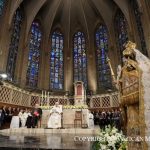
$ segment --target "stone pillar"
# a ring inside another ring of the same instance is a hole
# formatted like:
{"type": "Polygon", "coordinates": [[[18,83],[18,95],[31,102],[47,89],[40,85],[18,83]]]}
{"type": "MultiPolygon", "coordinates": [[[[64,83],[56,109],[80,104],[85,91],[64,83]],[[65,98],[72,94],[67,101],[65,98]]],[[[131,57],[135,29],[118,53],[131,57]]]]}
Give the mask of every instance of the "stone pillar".
{"type": "Polygon", "coordinates": [[[73,43],[72,45],[73,40],[72,42],[73,37],[69,35],[65,35],[66,38],[63,38],[67,40],[64,40],[64,91],[67,91],[72,92],[73,86],[73,43]]]}
{"type": "Polygon", "coordinates": [[[110,60],[112,67],[112,68],[114,72],[116,76],[117,74],[117,66],[122,63],[120,61],[120,56],[118,52],[117,45],[115,44],[117,44],[115,35],[114,30],[114,26],[108,28],[110,29],[108,34],[109,36],[109,41],[108,45],[109,43],[108,48],[108,56],[110,60]]]}
{"type": "Polygon", "coordinates": [[[95,54],[96,50],[95,43],[95,34],[93,37],[94,29],[90,31],[89,36],[89,42],[87,38],[86,40],[86,44],[87,50],[86,48],[87,56],[87,72],[88,86],[89,90],[92,90],[94,94],[95,93],[97,92],[97,73],[96,62],[96,58],[95,54]]]}
{"type": "MultiPolygon", "coordinates": [[[[118,50],[118,46],[117,45],[118,41],[116,40],[118,40],[115,35],[115,33],[114,26],[110,25],[106,28],[108,28],[108,57],[109,57],[112,68],[115,75],[115,79],[117,76],[117,69],[118,65],[121,65],[121,61],[120,50],[118,50]]],[[[111,21],[113,21],[112,24],[114,24],[114,20],[111,21]]],[[[113,80],[112,81],[113,83],[113,80]]]]}
{"type": "MultiPolygon", "coordinates": [[[[145,0],[141,0],[139,4],[138,2],[139,8],[139,10],[141,14],[141,21],[144,34],[146,45],[147,50],[149,50],[150,46],[150,34],[149,19],[147,7],[145,3],[145,0]]],[[[137,24],[135,18],[135,17],[132,6],[131,7],[131,3],[129,3],[129,11],[131,27],[132,28],[130,34],[131,34],[133,39],[135,40],[133,40],[137,45],[137,49],[142,50],[141,46],[141,42],[139,37],[139,33],[137,32],[139,32],[137,28],[137,24]]],[[[150,56],[150,51],[148,51],[148,56],[150,56]]]]}
{"type": "Polygon", "coordinates": [[[29,50],[29,44],[30,38],[30,34],[29,32],[27,39],[26,39],[22,50],[24,53],[23,52],[22,63],[22,70],[20,76],[20,85],[21,87],[25,87],[26,85],[26,76],[28,64],[28,60],[29,50]]]}
{"type": "Polygon", "coordinates": [[[148,55],[150,58],[150,11],[149,13],[150,4],[148,5],[147,6],[146,0],[141,0],[141,20],[143,27],[143,28],[145,39],[146,44],[147,48],[148,55]]]}
{"type": "Polygon", "coordinates": [[[11,37],[11,32],[9,31],[11,31],[10,27],[12,26],[9,26],[8,22],[10,7],[10,2],[5,3],[7,4],[3,14],[0,19],[0,24],[1,22],[0,29],[1,27],[0,36],[0,71],[6,72],[7,60],[9,52],[9,45],[11,37]]]}
{"type": "Polygon", "coordinates": [[[50,48],[51,44],[49,38],[50,40],[49,36],[46,36],[43,32],[42,34],[41,49],[40,56],[39,75],[38,86],[40,89],[44,89],[49,90],[50,80],[50,48]]]}
{"type": "Polygon", "coordinates": [[[21,74],[23,70],[23,66],[26,64],[23,64],[23,59],[25,52],[25,47],[28,46],[23,43],[25,43],[25,39],[26,25],[26,20],[27,19],[23,20],[21,28],[20,38],[19,39],[18,52],[16,62],[15,74],[14,75],[16,81],[20,84],[22,83],[20,83],[21,81],[21,74]]]}

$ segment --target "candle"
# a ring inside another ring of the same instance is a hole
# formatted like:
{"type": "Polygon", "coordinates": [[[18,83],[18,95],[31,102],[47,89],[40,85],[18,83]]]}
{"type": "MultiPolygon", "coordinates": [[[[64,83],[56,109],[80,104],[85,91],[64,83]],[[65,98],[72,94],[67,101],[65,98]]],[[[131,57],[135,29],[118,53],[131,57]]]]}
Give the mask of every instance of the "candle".
{"type": "Polygon", "coordinates": [[[45,97],[44,106],[47,101],[46,96],[47,98],[46,92],[45,90],[45,97]]]}
{"type": "Polygon", "coordinates": [[[43,107],[43,89],[42,92],[42,97],[41,104],[43,107]]]}
{"type": "Polygon", "coordinates": [[[48,97],[47,102],[47,106],[49,106],[49,91],[48,93],[48,97]]]}
{"type": "Polygon", "coordinates": [[[111,73],[113,81],[115,82],[116,80],[114,72],[112,68],[112,66],[109,58],[107,56],[107,61],[110,68],[111,73]]]}

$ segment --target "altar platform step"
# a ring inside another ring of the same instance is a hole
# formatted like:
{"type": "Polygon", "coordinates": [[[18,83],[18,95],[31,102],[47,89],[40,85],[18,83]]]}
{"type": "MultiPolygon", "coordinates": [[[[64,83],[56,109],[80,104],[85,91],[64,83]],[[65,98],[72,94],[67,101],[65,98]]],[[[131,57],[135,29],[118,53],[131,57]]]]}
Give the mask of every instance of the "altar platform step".
{"type": "Polygon", "coordinates": [[[94,129],[82,128],[76,128],[60,129],[52,129],[36,128],[27,128],[7,129],[0,130],[0,133],[11,134],[82,134],[95,135],[99,134],[99,128],[97,125],[94,129]]]}

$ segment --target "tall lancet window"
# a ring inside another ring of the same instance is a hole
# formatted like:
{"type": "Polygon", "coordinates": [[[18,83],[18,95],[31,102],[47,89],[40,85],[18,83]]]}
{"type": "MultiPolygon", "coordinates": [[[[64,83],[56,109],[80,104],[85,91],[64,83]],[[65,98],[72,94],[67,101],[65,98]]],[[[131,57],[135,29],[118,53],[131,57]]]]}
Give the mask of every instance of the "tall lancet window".
{"type": "Polygon", "coordinates": [[[62,33],[55,31],[57,32],[53,32],[51,41],[52,43],[50,54],[50,88],[54,90],[62,90],[64,85],[63,82],[64,84],[64,78],[63,67],[64,69],[63,64],[63,49],[64,39],[62,33]]]}
{"type": "Polygon", "coordinates": [[[121,11],[122,10],[118,10],[115,16],[115,20],[113,21],[115,21],[114,25],[115,27],[115,31],[118,44],[118,47],[121,58],[122,58],[122,53],[124,49],[124,45],[127,41],[128,39],[127,26],[127,22],[125,17],[121,11]]]}
{"type": "Polygon", "coordinates": [[[0,16],[2,16],[6,2],[6,0],[0,0],[0,16]]]}
{"type": "Polygon", "coordinates": [[[16,61],[18,52],[18,48],[20,36],[21,28],[22,20],[23,18],[21,10],[18,8],[15,13],[15,14],[13,18],[13,23],[12,28],[11,41],[9,47],[9,52],[7,64],[7,72],[13,80],[14,77],[14,74],[16,66],[16,61]]]}
{"type": "Polygon", "coordinates": [[[135,17],[135,19],[137,26],[138,33],[141,45],[141,51],[144,55],[148,55],[146,45],[144,34],[143,29],[141,18],[141,12],[140,12],[137,0],[131,0],[131,5],[133,9],[132,9],[134,13],[135,17]]]}
{"type": "Polygon", "coordinates": [[[107,27],[104,25],[100,25],[96,32],[96,51],[97,63],[98,79],[98,86],[104,89],[105,90],[111,89],[112,85],[111,76],[110,68],[107,61],[108,45],[108,36],[107,27]]]}
{"type": "Polygon", "coordinates": [[[31,31],[29,47],[28,64],[28,66],[26,78],[26,84],[31,87],[37,87],[38,83],[39,66],[40,56],[41,46],[41,42],[42,34],[40,28],[40,26],[38,22],[33,22],[31,27],[31,31]]]}
{"type": "Polygon", "coordinates": [[[86,88],[87,86],[87,60],[86,51],[85,38],[84,33],[80,32],[77,32],[74,36],[74,55],[73,53],[74,61],[74,82],[77,81],[83,81],[86,88]]]}

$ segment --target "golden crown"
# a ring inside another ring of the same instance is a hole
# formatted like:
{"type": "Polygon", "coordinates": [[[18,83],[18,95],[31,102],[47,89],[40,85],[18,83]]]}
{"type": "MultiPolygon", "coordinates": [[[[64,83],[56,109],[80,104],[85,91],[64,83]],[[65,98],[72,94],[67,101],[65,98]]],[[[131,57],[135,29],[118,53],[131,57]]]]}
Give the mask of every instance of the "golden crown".
{"type": "Polygon", "coordinates": [[[123,52],[123,56],[125,56],[126,57],[135,55],[135,53],[134,49],[136,48],[136,44],[130,41],[129,40],[125,46],[125,50],[123,52]]]}

